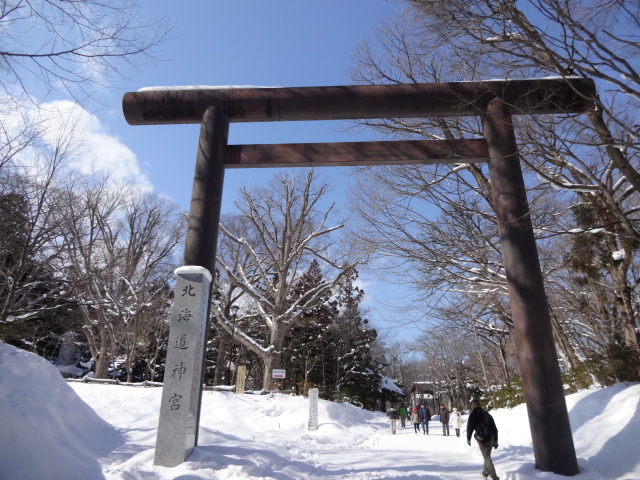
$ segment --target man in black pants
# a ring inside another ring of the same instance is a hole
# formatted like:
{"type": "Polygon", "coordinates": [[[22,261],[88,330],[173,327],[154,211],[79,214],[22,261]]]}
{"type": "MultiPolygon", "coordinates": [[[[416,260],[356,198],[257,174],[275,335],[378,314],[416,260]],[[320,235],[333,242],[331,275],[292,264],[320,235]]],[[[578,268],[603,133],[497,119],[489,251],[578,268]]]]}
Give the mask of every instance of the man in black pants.
{"type": "Polygon", "coordinates": [[[484,466],[482,474],[484,478],[490,476],[492,480],[499,480],[494,467],[491,457],[492,448],[498,448],[498,431],[492,416],[482,409],[478,400],[473,400],[470,404],[473,410],[468,419],[467,424],[467,443],[471,446],[471,436],[476,432],[475,438],[478,443],[481,453],[484,459],[484,466]],[[485,425],[489,435],[483,439],[479,438],[482,431],[485,430],[485,425]]]}
{"type": "Polygon", "coordinates": [[[447,408],[443,405],[440,405],[440,421],[442,424],[443,432],[443,436],[448,436],[449,434],[449,412],[447,408]]]}

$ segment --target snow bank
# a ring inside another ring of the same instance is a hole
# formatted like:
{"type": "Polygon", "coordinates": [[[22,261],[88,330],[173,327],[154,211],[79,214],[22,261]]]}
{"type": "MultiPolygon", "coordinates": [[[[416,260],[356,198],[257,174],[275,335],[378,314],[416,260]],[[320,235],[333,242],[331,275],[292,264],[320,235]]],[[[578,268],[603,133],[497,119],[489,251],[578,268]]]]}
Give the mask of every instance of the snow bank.
{"type": "Polygon", "coordinates": [[[37,355],[0,343],[0,410],[2,417],[0,429],[0,478],[8,480],[84,480],[95,477],[103,469],[96,459],[107,454],[124,441],[122,436],[109,424],[98,416],[68,385],[54,366],[37,355]]]}

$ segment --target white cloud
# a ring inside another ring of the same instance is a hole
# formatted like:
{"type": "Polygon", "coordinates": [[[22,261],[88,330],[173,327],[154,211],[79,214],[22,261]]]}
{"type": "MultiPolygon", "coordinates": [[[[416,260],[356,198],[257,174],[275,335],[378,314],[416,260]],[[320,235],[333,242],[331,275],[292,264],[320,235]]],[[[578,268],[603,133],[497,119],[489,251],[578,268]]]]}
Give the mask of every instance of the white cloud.
{"type": "Polygon", "coordinates": [[[66,134],[72,132],[77,149],[68,166],[82,173],[101,172],[108,173],[113,181],[126,180],[145,190],[152,190],[152,186],[146,175],[142,172],[135,154],[115,136],[109,133],[96,116],[92,114],[76,103],[67,100],[45,103],[30,111],[30,115],[33,120],[43,122],[42,139],[50,145],[54,145],[66,134]]]}

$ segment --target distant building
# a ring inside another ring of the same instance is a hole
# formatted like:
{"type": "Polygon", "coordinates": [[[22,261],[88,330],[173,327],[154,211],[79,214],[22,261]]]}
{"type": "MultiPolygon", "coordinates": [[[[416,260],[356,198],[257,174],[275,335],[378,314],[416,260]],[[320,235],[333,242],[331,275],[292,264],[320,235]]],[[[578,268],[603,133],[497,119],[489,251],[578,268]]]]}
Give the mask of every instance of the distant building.
{"type": "Polygon", "coordinates": [[[434,386],[432,383],[424,382],[417,382],[412,385],[410,393],[411,403],[411,407],[418,406],[423,403],[430,408],[433,414],[436,410],[436,401],[434,398],[434,386]]]}

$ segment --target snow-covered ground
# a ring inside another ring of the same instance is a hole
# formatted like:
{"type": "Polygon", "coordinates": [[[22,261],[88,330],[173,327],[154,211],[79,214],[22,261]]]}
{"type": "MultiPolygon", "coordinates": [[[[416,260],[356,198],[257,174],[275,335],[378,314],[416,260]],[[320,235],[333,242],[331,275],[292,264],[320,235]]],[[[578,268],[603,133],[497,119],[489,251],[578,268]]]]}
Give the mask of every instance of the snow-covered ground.
{"type": "MultiPolygon", "coordinates": [[[[66,383],[54,367],[37,356],[0,343],[0,480],[135,480],[139,479],[170,480],[226,479],[231,480],[352,480],[379,479],[436,480],[481,479],[481,458],[477,446],[468,447],[463,436],[443,437],[439,421],[431,422],[430,435],[415,434],[412,427],[398,430],[398,435],[390,435],[385,414],[364,411],[349,405],[319,401],[319,430],[307,431],[309,404],[306,398],[285,395],[267,396],[204,392],[199,446],[184,464],[174,468],[155,467],[153,462],[161,389],[98,384],[66,383]]],[[[640,383],[586,391],[568,397],[567,401],[581,473],[572,478],[579,480],[640,480],[640,383]]],[[[492,455],[501,480],[559,480],[567,477],[535,470],[527,418],[524,405],[514,409],[493,411],[500,435],[500,448],[492,455]]]]}

